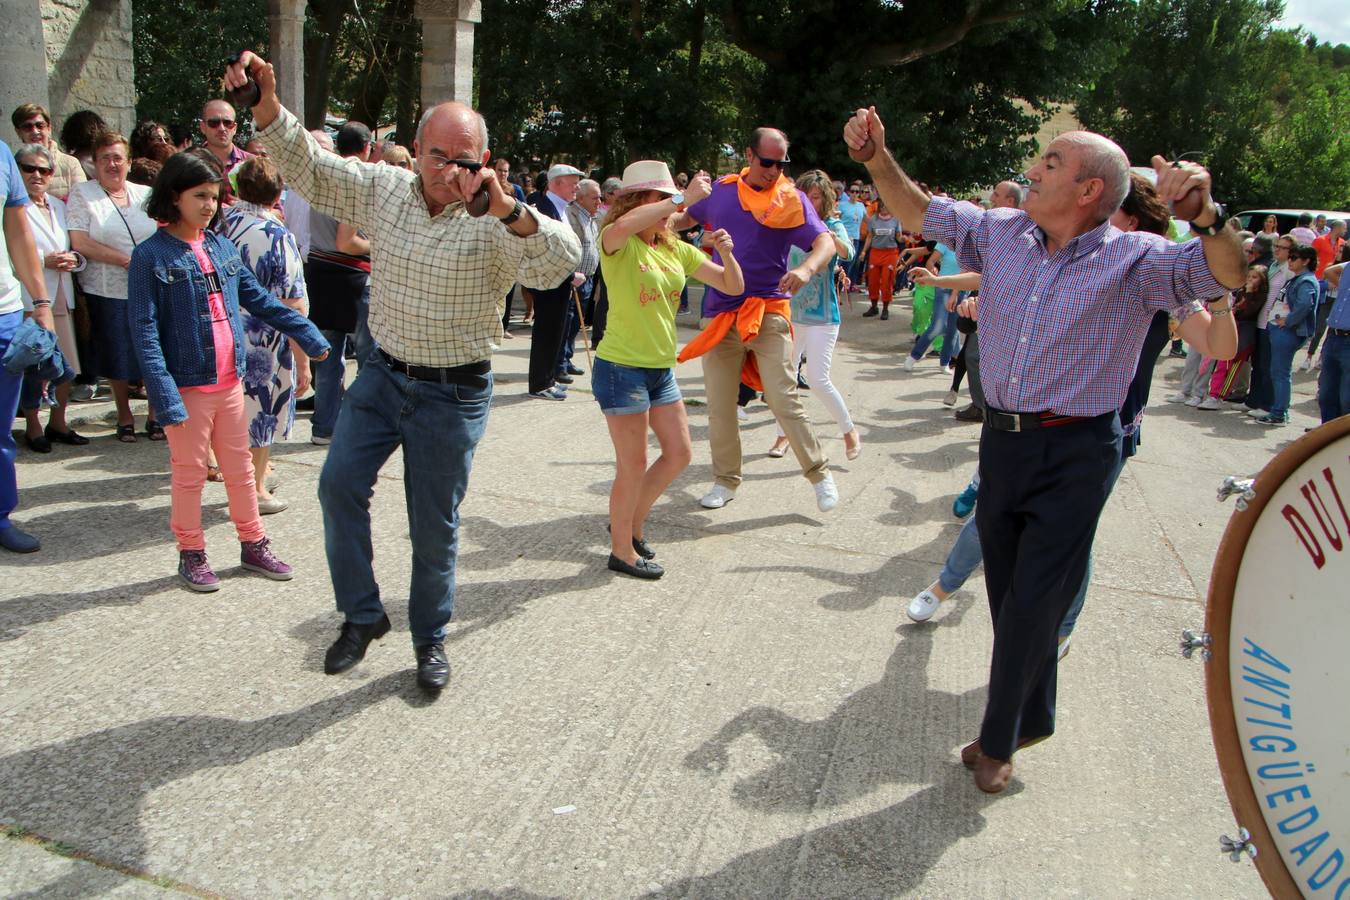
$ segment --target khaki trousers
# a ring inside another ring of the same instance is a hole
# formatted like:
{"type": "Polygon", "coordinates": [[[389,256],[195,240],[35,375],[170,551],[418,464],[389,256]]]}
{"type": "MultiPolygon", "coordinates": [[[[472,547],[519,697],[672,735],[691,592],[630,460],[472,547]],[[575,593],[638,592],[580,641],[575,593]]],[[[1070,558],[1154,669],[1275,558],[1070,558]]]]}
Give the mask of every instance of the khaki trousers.
{"type": "Polygon", "coordinates": [[[743,343],[735,326],[715,347],[702,356],[709,413],[709,430],[715,483],[735,490],[742,481],[742,452],[736,408],[737,394],[746,353],[754,352],[764,388],[764,397],[784,432],[806,478],[813,484],[825,480],[828,462],[806,416],[798,394],[795,368],[791,362],[792,341],[790,323],[778,314],[766,314],[758,334],[751,342],[743,343]]]}

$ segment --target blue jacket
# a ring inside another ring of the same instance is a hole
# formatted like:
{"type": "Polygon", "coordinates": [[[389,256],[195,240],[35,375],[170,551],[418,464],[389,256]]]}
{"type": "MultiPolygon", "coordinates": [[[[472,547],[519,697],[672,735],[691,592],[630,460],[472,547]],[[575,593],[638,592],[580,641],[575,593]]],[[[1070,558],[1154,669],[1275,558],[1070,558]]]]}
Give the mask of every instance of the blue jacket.
{"type": "MultiPolygon", "coordinates": [[[[178,388],[209,385],[216,383],[216,358],[205,276],[190,246],[162,228],[134,249],[129,270],[129,304],[131,335],[152,409],[159,424],[168,425],[184,421],[188,416],[178,388]]],[[[204,248],[218,274],[233,336],[237,375],[243,379],[247,354],[239,306],[299,343],[310,357],[329,351],[329,344],[309,320],[278,300],[260,285],[252,271],[243,263],[233,242],[207,231],[204,248]]]]}
{"type": "Polygon", "coordinates": [[[1320,290],[1317,280],[1311,271],[1306,271],[1287,282],[1283,289],[1285,302],[1290,306],[1290,312],[1281,327],[1292,330],[1295,335],[1302,338],[1310,337],[1315,329],[1315,312],[1320,290]]]}
{"type": "Polygon", "coordinates": [[[66,361],[57,343],[56,334],[39,325],[33,318],[27,318],[18,328],[0,362],[4,369],[15,375],[21,375],[30,370],[37,379],[61,385],[73,380],[75,373],[66,361]]]}

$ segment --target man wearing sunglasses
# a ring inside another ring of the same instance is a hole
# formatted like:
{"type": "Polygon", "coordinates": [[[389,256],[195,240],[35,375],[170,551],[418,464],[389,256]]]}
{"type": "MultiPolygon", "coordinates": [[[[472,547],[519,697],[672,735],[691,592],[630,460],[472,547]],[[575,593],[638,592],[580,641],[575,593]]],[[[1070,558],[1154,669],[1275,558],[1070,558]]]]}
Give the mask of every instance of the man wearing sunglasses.
{"type": "Polygon", "coordinates": [[[221,163],[227,175],[235,168],[254,155],[238,147],[233,141],[238,128],[234,109],[228,102],[218,99],[208,100],[201,112],[200,129],[208,149],[221,163]]]}
{"type": "Polygon", "coordinates": [[[742,479],[742,453],[737,414],[737,399],[742,380],[751,388],[762,391],[814,490],[820,511],[834,509],[839,496],[822,447],[811,428],[798,394],[796,368],[791,359],[790,297],[831,261],[836,251],[833,237],[805,196],[787,177],[789,141],[778,128],[757,128],[746,145],[747,166],[739,173],[718,179],[710,194],[670,223],[678,231],[703,223],[711,230],[724,229],[732,236],[745,280],[745,293],[731,297],[707,287],[703,311],[712,321],[679,355],[680,362],[702,355],[708,400],[709,428],[715,483],[699,502],[705,508],[717,510],[733,499],[742,479]],[[793,245],[810,251],[799,267],[788,269],[788,254],[793,245]]]}
{"type": "Polygon", "coordinates": [[[44,106],[34,103],[25,103],[16,108],[10,117],[21,144],[38,144],[46,148],[53,158],[56,168],[51,177],[48,193],[64,202],[74,184],[87,180],[87,175],[77,158],[61,151],[53,140],[50,114],[44,106]]]}
{"type": "Polygon", "coordinates": [[[346,394],[319,482],[325,545],[336,604],[345,621],[325,657],[324,672],[337,675],[359,664],[371,642],[391,630],[374,573],[370,503],[380,468],[401,447],[412,561],[408,616],[420,687],[439,692],[451,677],[444,641],[454,604],[460,502],[466,491],[475,450],[485,431],[492,392],[491,356],[502,339],[502,299],[514,281],[536,290],[556,287],[576,271],[582,250],[570,228],[525,206],[506,191],[489,165],[488,129],[480,113],[453,101],[432,106],[422,115],[413,144],[419,172],[339,158],[321,149],[299,120],[278,103],[274,67],[246,50],[225,71],[226,90],[255,81],[260,97],[252,112],[260,134],[288,184],[308,199],[312,208],[361,229],[369,238],[371,255],[369,329],[377,345],[346,394]],[[468,207],[482,198],[488,201],[475,217],[468,207]]]}

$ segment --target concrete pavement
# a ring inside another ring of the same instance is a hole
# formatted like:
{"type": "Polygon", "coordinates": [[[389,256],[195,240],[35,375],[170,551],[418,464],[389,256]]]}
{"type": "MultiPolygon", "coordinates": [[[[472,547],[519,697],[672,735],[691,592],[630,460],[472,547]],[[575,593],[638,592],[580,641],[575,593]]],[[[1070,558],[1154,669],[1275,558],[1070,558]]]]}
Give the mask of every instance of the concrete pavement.
{"type": "MultiPolygon", "coordinates": [[[[431,704],[414,689],[405,610],[410,565],[400,457],[390,460],[374,496],[376,565],[395,630],[350,674],[325,678],[320,659],[337,632],[314,488],[326,449],[309,445],[307,414],[275,456],[289,510],[265,521],[278,549],[299,575],[283,585],[238,571],[222,485],[207,485],[208,549],[225,583],[216,595],[193,595],[175,582],[166,447],[118,444],[104,426],[89,447],[20,454],[21,522],[44,540],[42,553],[0,559],[0,824],[22,837],[0,838],[0,895],[135,897],[176,892],[229,896],[830,897],[1263,896],[1259,874],[1218,854],[1218,835],[1235,831],[1210,744],[1199,661],[1179,658],[1179,631],[1200,625],[1213,555],[1231,509],[1213,498],[1224,475],[1254,473],[1310,420],[1310,375],[1296,376],[1295,426],[1278,430],[1163,403],[1181,363],[1161,362],[1140,455],[1127,466],[1099,530],[1092,593],[1060,676],[1060,734],[1018,757],[1013,789],[995,799],[977,792],[955,751],[978,732],[992,635],[978,575],[925,625],[909,623],[903,606],[934,578],[960,526],[949,506],[975,467],[978,428],[954,422],[939,401],[949,384],[933,360],[902,373],[908,318],[861,319],[857,303],[845,320],[834,376],[864,434],[863,457],[851,463],[818,402],[804,401],[833,458],[842,502],[824,515],[792,459],[767,459],[774,423],[761,402],[743,426],[747,480],[729,507],[707,512],[696,503],[711,481],[704,406],[690,404],[695,461],[655,510],[647,533],[669,574],[648,584],[607,572],[606,501],[613,451],[583,375],[564,404],[525,398],[526,329],[497,355],[497,396],[464,506],[451,688],[431,704]]],[[[704,397],[698,364],[677,370],[688,401],[704,397]]]]}

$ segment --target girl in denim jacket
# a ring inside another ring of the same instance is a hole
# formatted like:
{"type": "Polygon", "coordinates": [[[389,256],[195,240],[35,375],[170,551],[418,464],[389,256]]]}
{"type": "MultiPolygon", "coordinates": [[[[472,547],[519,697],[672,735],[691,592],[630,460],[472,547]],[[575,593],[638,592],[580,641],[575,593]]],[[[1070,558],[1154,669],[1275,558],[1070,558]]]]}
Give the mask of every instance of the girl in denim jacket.
{"type": "Polygon", "coordinates": [[[171,156],[157,178],[146,210],[162,227],[133,251],[129,273],[132,336],[152,409],[165,430],[171,454],[172,486],[170,523],[180,551],[179,575],[193,591],[217,591],[220,582],[207,561],[201,518],[201,496],[206,477],[208,448],[213,448],[225,480],[230,514],[241,543],[241,566],[275,580],[290,580],[293,570],[273,553],[259,517],[241,383],[246,362],[239,306],[298,342],[315,361],[326,357],[329,346],[309,320],[283,304],[257,282],[231,242],[212,232],[218,213],[221,176],[200,158],[186,152],[171,156]]]}

